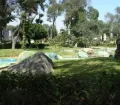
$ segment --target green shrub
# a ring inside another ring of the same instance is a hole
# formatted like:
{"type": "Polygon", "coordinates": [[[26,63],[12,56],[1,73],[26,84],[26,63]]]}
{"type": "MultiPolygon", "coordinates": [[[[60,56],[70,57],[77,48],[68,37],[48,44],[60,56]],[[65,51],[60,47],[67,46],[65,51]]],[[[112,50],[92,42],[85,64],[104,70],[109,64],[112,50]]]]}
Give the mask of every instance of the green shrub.
{"type": "MultiPolygon", "coordinates": [[[[12,47],[12,43],[3,43],[5,44],[0,44],[0,49],[11,49],[12,47]]],[[[16,43],[15,49],[16,47],[16,49],[20,49],[21,48],[21,44],[20,43],[16,43]]]]}
{"type": "Polygon", "coordinates": [[[77,77],[68,76],[64,77],[60,76],[55,76],[51,74],[47,75],[40,76],[36,76],[24,74],[17,74],[6,72],[2,72],[0,75],[0,104],[3,105],[120,105],[120,100],[119,102],[120,94],[120,89],[119,91],[120,86],[120,82],[116,75],[112,74],[108,74],[105,72],[99,75],[95,78],[86,80],[87,79],[82,80],[77,77]]]}
{"type": "Polygon", "coordinates": [[[26,48],[33,48],[44,49],[46,45],[44,44],[38,44],[32,43],[31,45],[27,44],[26,43],[26,48]]]}
{"type": "Polygon", "coordinates": [[[39,49],[44,49],[45,48],[45,44],[37,44],[37,45],[39,49]]]}

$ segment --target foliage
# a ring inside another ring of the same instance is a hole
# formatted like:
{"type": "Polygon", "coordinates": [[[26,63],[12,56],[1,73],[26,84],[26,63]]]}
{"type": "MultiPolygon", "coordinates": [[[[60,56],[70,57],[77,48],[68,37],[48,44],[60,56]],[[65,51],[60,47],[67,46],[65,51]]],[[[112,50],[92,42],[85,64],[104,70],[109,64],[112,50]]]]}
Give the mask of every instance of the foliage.
{"type": "MultiPolygon", "coordinates": [[[[11,49],[12,43],[10,42],[5,43],[7,42],[2,43],[4,44],[0,44],[0,49],[11,49]]],[[[16,49],[21,49],[21,44],[20,43],[16,43],[16,47],[15,45],[16,49]]]]}
{"type": "Polygon", "coordinates": [[[100,32],[99,25],[100,25],[98,20],[99,14],[98,10],[92,7],[88,7],[86,10],[87,1],[85,0],[81,1],[83,0],[77,0],[73,1],[66,1],[66,2],[64,1],[65,8],[66,12],[65,17],[65,24],[70,32],[70,34],[75,36],[78,42],[75,43],[79,43],[80,46],[87,46],[83,44],[87,42],[83,42],[86,40],[89,45],[93,43],[92,42],[95,37],[99,38],[100,36],[99,37],[100,32]],[[81,40],[78,40],[79,39],[81,40]]]}
{"type": "Polygon", "coordinates": [[[17,4],[19,5],[18,8],[17,14],[19,15],[20,19],[20,23],[17,29],[14,31],[13,36],[12,45],[12,49],[16,48],[15,47],[15,43],[16,44],[18,38],[21,38],[22,40],[22,48],[25,48],[26,41],[28,40],[28,41],[30,45],[30,39],[27,39],[26,37],[28,33],[26,33],[26,29],[29,30],[26,28],[28,28],[30,24],[32,24],[36,16],[37,15],[39,14],[39,16],[40,17],[36,19],[36,23],[42,23],[42,20],[40,19],[43,15],[41,13],[40,15],[38,9],[38,8],[42,8],[40,9],[44,10],[44,4],[45,0],[17,0],[17,4]],[[34,15],[35,15],[35,17],[31,16],[34,15]],[[27,23],[27,26],[26,25],[27,23]]]}
{"type": "Polygon", "coordinates": [[[31,25],[27,24],[26,25],[25,29],[26,37],[34,40],[39,40],[45,38],[47,38],[47,32],[43,26],[44,25],[38,24],[29,24],[31,25]]]}
{"type": "Polygon", "coordinates": [[[99,59],[95,59],[76,61],[60,61],[55,63],[55,75],[51,74],[39,76],[39,75],[34,76],[30,74],[16,74],[5,71],[0,74],[0,99],[1,105],[15,105],[13,104],[22,105],[37,105],[39,102],[39,105],[47,105],[49,102],[49,105],[119,105],[120,103],[119,99],[120,95],[120,89],[119,91],[120,85],[120,79],[119,81],[120,72],[112,66],[111,68],[110,63],[115,66],[115,65],[119,64],[119,61],[114,61],[111,59],[97,58],[99,59]],[[56,73],[56,69],[57,71],[59,73],[56,73]],[[107,70],[103,69],[106,68],[107,70]],[[101,69],[98,68],[101,67],[101,69]],[[60,69],[61,73],[59,71],[60,69]]]}
{"type": "Polygon", "coordinates": [[[54,44],[62,46],[65,46],[66,44],[66,43],[68,36],[65,34],[61,34],[59,35],[54,38],[53,39],[51,43],[54,44]]]}
{"type": "Polygon", "coordinates": [[[7,24],[8,23],[12,20],[14,19],[14,17],[11,13],[13,10],[10,6],[8,2],[6,1],[8,0],[1,0],[0,3],[0,28],[5,28],[5,27],[7,24]]]}
{"type": "Polygon", "coordinates": [[[66,11],[65,18],[65,24],[67,28],[71,28],[73,26],[77,23],[79,19],[82,21],[86,20],[85,19],[85,9],[84,9],[86,6],[86,2],[88,1],[84,0],[69,0],[67,1],[63,1],[64,3],[65,13],[66,11]]]}
{"type": "Polygon", "coordinates": [[[99,15],[99,11],[96,9],[92,7],[88,7],[88,18],[91,20],[98,20],[99,15]]]}
{"type": "Polygon", "coordinates": [[[116,40],[120,35],[120,31],[118,27],[119,27],[120,23],[120,7],[116,7],[115,11],[116,13],[115,14],[109,13],[106,14],[106,17],[110,27],[109,29],[109,33],[110,32],[113,37],[114,35],[116,40]]]}
{"type": "Polygon", "coordinates": [[[18,26],[7,25],[6,28],[6,30],[11,30],[12,32],[15,31],[15,30],[18,26]]]}
{"type": "Polygon", "coordinates": [[[50,39],[51,37],[51,39],[57,36],[58,34],[58,32],[55,25],[54,26],[50,25],[52,26],[49,26],[48,33],[50,39]],[[53,33],[54,33],[54,34],[53,35],[53,33]]]}
{"type": "Polygon", "coordinates": [[[81,44],[84,43],[86,43],[87,40],[88,45],[92,44],[92,40],[93,41],[95,37],[99,38],[99,29],[98,25],[99,27],[98,23],[97,23],[93,21],[86,21],[82,23],[78,22],[71,30],[72,34],[78,39],[80,39],[79,42],[81,40],[82,41],[81,44]],[[82,28],[79,28],[80,27],[82,28]]]}
{"type": "Polygon", "coordinates": [[[61,15],[62,9],[61,5],[59,3],[58,4],[56,0],[50,0],[49,3],[47,14],[48,16],[48,21],[52,21],[52,22],[56,21],[56,18],[61,15]]]}
{"type": "Polygon", "coordinates": [[[12,14],[12,13],[14,9],[13,7],[12,9],[12,4],[9,4],[13,2],[13,1],[8,2],[8,0],[0,0],[0,40],[2,44],[2,38],[4,37],[3,33],[3,29],[6,27],[7,23],[8,23],[14,19],[15,18],[12,14]]]}
{"type": "Polygon", "coordinates": [[[44,0],[29,0],[31,1],[25,0],[18,0],[19,6],[20,4],[21,9],[25,11],[31,15],[33,13],[37,14],[35,13],[37,13],[38,6],[39,6],[43,9],[41,10],[44,10],[44,5],[42,4],[46,1],[44,0]]]}
{"type": "Polygon", "coordinates": [[[56,32],[54,31],[55,29],[54,30],[55,24],[55,20],[56,22],[57,17],[61,15],[63,8],[62,10],[62,5],[59,3],[57,3],[57,0],[50,0],[49,3],[49,5],[47,5],[47,10],[48,8],[47,13],[49,23],[50,22],[52,22],[51,33],[51,40],[55,35],[56,37],[56,32]]]}

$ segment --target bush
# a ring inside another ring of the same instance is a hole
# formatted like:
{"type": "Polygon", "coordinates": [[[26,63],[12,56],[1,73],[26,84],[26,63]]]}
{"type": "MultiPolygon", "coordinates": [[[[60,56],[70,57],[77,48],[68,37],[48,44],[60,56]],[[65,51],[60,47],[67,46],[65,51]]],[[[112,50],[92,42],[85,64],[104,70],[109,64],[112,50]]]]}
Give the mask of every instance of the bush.
{"type": "Polygon", "coordinates": [[[86,44],[82,42],[79,42],[78,44],[78,48],[79,47],[85,48],[86,46],[86,44]]]}
{"type": "Polygon", "coordinates": [[[44,49],[45,48],[45,44],[39,44],[37,45],[39,49],[44,49]]]}
{"type": "Polygon", "coordinates": [[[35,48],[44,49],[46,45],[44,44],[38,44],[32,43],[30,47],[29,44],[26,44],[26,48],[35,48]]]}
{"type": "MultiPolygon", "coordinates": [[[[3,43],[5,44],[0,44],[0,49],[11,49],[12,47],[12,43],[3,43]]],[[[15,49],[16,47],[16,49],[20,49],[21,48],[21,44],[20,43],[16,43],[15,49]]]]}
{"type": "MultiPolygon", "coordinates": [[[[30,47],[29,44],[26,44],[25,47],[28,48],[35,48],[44,49],[46,45],[44,44],[36,44],[32,43],[30,47]]],[[[12,43],[7,43],[3,44],[0,44],[0,49],[11,49],[12,47],[12,43]]],[[[15,49],[16,48],[17,49],[21,49],[21,44],[20,43],[16,43],[15,49]]]]}
{"type": "Polygon", "coordinates": [[[24,46],[27,48],[37,48],[37,44],[33,43],[31,45],[27,44],[24,46]]]}
{"type": "Polygon", "coordinates": [[[87,79],[82,80],[76,77],[68,76],[64,77],[60,76],[55,76],[51,74],[47,75],[39,76],[33,76],[29,74],[17,74],[6,72],[5,71],[0,74],[0,101],[1,105],[120,105],[120,100],[119,102],[120,94],[120,89],[119,91],[120,86],[120,82],[116,75],[114,74],[108,74],[105,72],[97,76],[97,78],[85,80],[87,79]]]}
{"type": "Polygon", "coordinates": [[[17,49],[21,49],[21,44],[20,43],[16,43],[15,49],[16,48],[17,49]]]}

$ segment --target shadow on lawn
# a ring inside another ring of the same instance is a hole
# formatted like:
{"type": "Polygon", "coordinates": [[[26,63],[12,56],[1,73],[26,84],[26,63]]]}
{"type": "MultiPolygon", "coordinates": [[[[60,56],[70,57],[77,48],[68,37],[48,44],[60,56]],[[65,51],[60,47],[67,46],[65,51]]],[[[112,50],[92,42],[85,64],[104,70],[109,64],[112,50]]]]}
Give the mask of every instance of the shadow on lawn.
{"type": "Polygon", "coordinates": [[[120,65],[118,60],[116,60],[109,58],[96,58],[94,59],[79,60],[73,61],[67,61],[57,62],[55,67],[55,71],[57,74],[68,75],[78,75],[78,76],[87,74],[91,75],[89,74],[96,74],[98,71],[98,73],[103,72],[113,73],[118,72],[120,71],[120,65]],[[61,71],[57,73],[57,70],[59,70],[61,71]]]}

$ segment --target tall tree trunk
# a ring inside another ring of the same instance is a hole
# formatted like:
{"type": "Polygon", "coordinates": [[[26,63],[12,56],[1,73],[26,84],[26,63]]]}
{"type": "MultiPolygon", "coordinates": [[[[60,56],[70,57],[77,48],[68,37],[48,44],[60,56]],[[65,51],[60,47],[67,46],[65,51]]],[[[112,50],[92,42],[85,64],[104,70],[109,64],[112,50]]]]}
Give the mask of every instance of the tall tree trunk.
{"type": "Polygon", "coordinates": [[[114,37],[113,36],[113,32],[112,34],[113,28],[113,23],[111,23],[110,32],[110,38],[114,37]]]}
{"type": "Polygon", "coordinates": [[[30,38],[28,39],[29,49],[31,46],[31,39],[30,38]]]}
{"type": "Polygon", "coordinates": [[[52,40],[52,36],[53,32],[52,34],[53,29],[51,27],[50,32],[50,37],[52,40]]]}
{"type": "Polygon", "coordinates": [[[53,19],[52,29],[51,40],[53,38],[55,33],[54,34],[54,29],[56,18],[55,16],[53,19]]]}
{"type": "Polygon", "coordinates": [[[12,49],[15,49],[16,42],[17,42],[15,37],[14,39],[13,37],[12,42],[12,49]]]}
{"type": "Polygon", "coordinates": [[[23,41],[22,48],[25,49],[26,47],[26,37],[24,32],[23,36],[23,40],[21,41],[23,41]]]}
{"type": "Polygon", "coordinates": [[[70,35],[71,34],[70,25],[68,25],[68,35],[70,35]]]}
{"type": "Polygon", "coordinates": [[[101,37],[102,41],[103,43],[104,41],[104,35],[103,33],[101,37]]]}
{"type": "Polygon", "coordinates": [[[13,32],[12,37],[12,49],[15,49],[15,46],[19,36],[19,28],[21,27],[19,27],[13,32]],[[17,35],[18,36],[15,35],[16,33],[17,35]]]}
{"type": "MultiPolygon", "coordinates": [[[[15,49],[16,41],[17,43],[18,37],[19,35],[15,36],[16,37],[12,36],[12,49],[15,49]]],[[[18,34],[19,34],[19,33],[18,32],[18,34]]]]}

